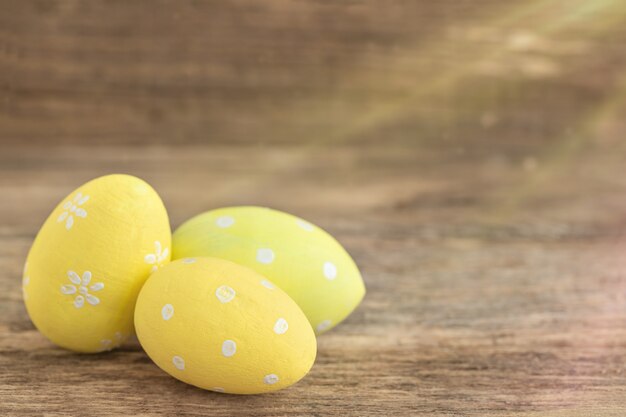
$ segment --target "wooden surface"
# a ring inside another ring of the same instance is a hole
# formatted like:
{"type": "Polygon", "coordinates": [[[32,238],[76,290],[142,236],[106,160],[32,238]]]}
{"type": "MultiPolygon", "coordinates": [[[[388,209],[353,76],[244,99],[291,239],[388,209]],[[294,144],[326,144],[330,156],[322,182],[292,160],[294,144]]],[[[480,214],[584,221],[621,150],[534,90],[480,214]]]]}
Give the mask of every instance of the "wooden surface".
{"type": "Polygon", "coordinates": [[[626,8],[621,1],[416,1],[412,2],[226,1],[94,2],[93,1],[0,1],[0,416],[68,415],[357,416],[469,415],[588,416],[626,416],[626,242],[623,237],[626,215],[626,8]],[[21,300],[20,280],[24,258],[38,229],[54,205],[71,190],[91,178],[113,172],[133,173],[156,187],[168,208],[173,228],[198,212],[225,205],[248,204],[266,205],[297,214],[326,228],[346,246],[362,269],[368,292],[360,308],[343,324],[318,339],[319,355],[310,375],[293,387],[271,395],[240,397],[201,391],[174,380],[153,365],[135,341],[107,355],[76,355],[53,346],[31,326],[21,300]]]}

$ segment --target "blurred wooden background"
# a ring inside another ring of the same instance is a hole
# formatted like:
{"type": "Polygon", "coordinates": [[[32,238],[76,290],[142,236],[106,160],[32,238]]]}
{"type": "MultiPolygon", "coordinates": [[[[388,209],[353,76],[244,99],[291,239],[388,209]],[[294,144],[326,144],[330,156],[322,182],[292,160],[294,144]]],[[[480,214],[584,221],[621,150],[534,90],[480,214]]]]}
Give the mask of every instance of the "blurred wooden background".
{"type": "Polygon", "coordinates": [[[626,3],[617,0],[437,1],[67,1],[0,1],[0,414],[8,416],[201,415],[245,416],[486,415],[626,415],[626,243],[622,237],[626,211],[626,3]],[[75,355],[52,346],[31,326],[21,301],[20,276],[25,255],[42,221],[61,198],[84,181],[113,171],[142,176],[159,191],[168,208],[173,228],[197,212],[224,205],[259,204],[293,212],[326,228],[345,245],[362,268],[369,292],[360,308],[344,324],[320,338],[317,364],[304,380],[284,392],[246,398],[205,392],[171,379],[150,362],[135,341],[108,355],[75,355]]]}

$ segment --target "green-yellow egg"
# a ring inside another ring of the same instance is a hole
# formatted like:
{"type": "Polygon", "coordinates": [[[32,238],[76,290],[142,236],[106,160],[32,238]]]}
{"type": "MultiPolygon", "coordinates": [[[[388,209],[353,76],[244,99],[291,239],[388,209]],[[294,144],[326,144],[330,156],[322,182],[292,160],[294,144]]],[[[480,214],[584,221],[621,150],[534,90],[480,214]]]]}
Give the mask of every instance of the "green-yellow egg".
{"type": "Polygon", "coordinates": [[[141,287],[151,272],[170,261],[171,233],[167,213],[161,199],[150,185],[138,178],[127,175],[108,175],[83,184],[62,200],[49,216],[38,233],[28,255],[22,283],[23,295],[29,316],[39,331],[57,345],[79,352],[98,352],[115,348],[134,332],[133,323],[134,304],[141,287]]]}
{"type": "Polygon", "coordinates": [[[200,256],[209,256],[229,260],[248,267],[265,276],[283,290],[299,305],[318,334],[330,329],[346,318],[359,304],[366,291],[358,268],[348,253],[331,235],[309,222],[286,213],[262,207],[243,206],[222,208],[206,212],[187,221],[176,230],[173,236],[173,259],[200,256]]]}
{"type": "Polygon", "coordinates": [[[146,352],[159,367],[177,379],[201,388],[221,392],[244,394],[262,393],[282,389],[300,380],[311,368],[316,356],[316,342],[314,333],[304,314],[290,297],[264,277],[250,269],[222,259],[197,257],[177,260],[160,269],[149,278],[138,297],[135,313],[135,325],[139,341],[146,352]]]}

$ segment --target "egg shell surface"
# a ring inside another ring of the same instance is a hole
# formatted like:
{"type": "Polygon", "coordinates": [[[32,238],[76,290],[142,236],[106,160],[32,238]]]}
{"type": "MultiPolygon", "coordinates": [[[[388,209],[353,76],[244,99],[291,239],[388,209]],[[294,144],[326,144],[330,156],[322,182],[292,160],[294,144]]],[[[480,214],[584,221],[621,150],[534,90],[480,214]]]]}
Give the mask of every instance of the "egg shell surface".
{"type": "Polygon", "coordinates": [[[301,308],[318,335],[325,332],[342,321],[358,306],[365,294],[365,287],[358,268],[353,260],[339,242],[318,226],[290,214],[267,208],[251,206],[219,208],[200,214],[181,225],[173,234],[173,260],[185,257],[208,256],[229,260],[248,267],[265,276],[288,294],[301,308]]]}
{"type": "Polygon", "coordinates": [[[171,231],[166,210],[160,198],[153,188],[141,179],[128,175],[116,174],[97,178],[80,186],[60,202],[47,219],[38,233],[27,257],[22,283],[24,301],[30,318],[39,331],[55,344],[74,351],[92,353],[113,349],[134,333],[133,317],[135,302],[140,289],[150,273],[170,261],[171,231]]]}
{"type": "Polygon", "coordinates": [[[225,260],[199,257],[174,261],[159,270],[149,278],[139,295],[135,312],[135,324],[139,341],[150,358],[164,371],[182,381],[204,389],[235,394],[253,394],[274,391],[290,386],[306,375],[316,358],[316,341],[314,333],[304,314],[290,297],[262,276],[250,269],[225,260]]]}

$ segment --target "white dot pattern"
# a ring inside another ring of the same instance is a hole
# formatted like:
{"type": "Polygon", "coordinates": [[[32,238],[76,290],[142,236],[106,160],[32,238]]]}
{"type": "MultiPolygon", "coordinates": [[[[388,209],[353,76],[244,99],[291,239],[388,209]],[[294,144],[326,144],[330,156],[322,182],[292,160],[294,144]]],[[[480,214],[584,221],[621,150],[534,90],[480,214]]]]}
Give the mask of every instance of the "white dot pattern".
{"type": "Polygon", "coordinates": [[[283,334],[287,332],[289,325],[288,327],[288,322],[283,318],[279,318],[276,322],[273,329],[276,334],[283,334]]]}
{"type": "MultiPolygon", "coordinates": [[[[234,299],[236,295],[236,291],[228,285],[221,285],[216,289],[215,294],[217,299],[224,304],[228,303],[234,299]]],[[[233,340],[227,339],[222,342],[221,349],[222,355],[226,358],[230,358],[236,355],[237,351],[237,343],[233,340]]],[[[278,317],[275,322],[272,329],[276,335],[284,335],[289,329],[289,324],[284,317],[278,317]]],[[[262,263],[271,263],[274,259],[274,252],[268,248],[262,248],[257,251],[257,260],[262,263]]],[[[174,306],[171,304],[164,304],[161,310],[163,320],[168,321],[174,316],[174,306]]],[[[329,279],[334,279],[337,273],[336,268],[333,263],[327,262],[324,265],[324,275],[329,279]]],[[[176,355],[172,357],[173,366],[180,371],[184,371],[186,368],[185,360],[180,356],[176,355]]],[[[263,376],[263,382],[268,385],[273,385],[279,382],[280,378],[277,374],[272,373],[263,376]]],[[[331,320],[324,320],[316,326],[318,332],[325,330],[331,326],[331,320]]],[[[272,290],[276,288],[272,282],[266,279],[261,279],[260,284],[266,288],[272,290]]],[[[225,392],[223,387],[216,386],[210,389],[216,392],[225,392]]],[[[185,263],[192,263],[196,261],[196,258],[187,258],[182,261],[185,263]]]]}
{"type": "Polygon", "coordinates": [[[324,320],[318,324],[316,328],[318,332],[322,332],[328,329],[332,325],[332,321],[330,320],[324,320]]]}
{"type": "Polygon", "coordinates": [[[299,227],[306,231],[310,232],[314,230],[314,226],[310,223],[301,219],[298,219],[296,222],[299,227]]]}
{"type": "Polygon", "coordinates": [[[216,225],[221,228],[227,228],[233,225],[235,222],[234,218],[233,218],[229,216],[222,216],[216,219],[216,225]]]}
{"type": "Polygon", "coordinates": [[[335,265],[333,263],[329,262],[325,262],[323,266],[323,272],[325,277],[329,280],[333,280],[336,278],[337,274],[337,269],[335,265]]]}
{"type": "Polygon", "coordinates": [[[186,264],[191,264],[196,262],[196,259],[194,258],[185,258],[182,262],[186,264]]]}
{"type": "Polygon", "coordinates": [[[270,385],[272,385],[278,382],[279,381],[279,377],[275,374],[269,374],[264,377],[264,383],[270,385]]]}
{"type": "Polygon", "coordinates": [[[260,284],[269,289],[273,289],[275,288],[274,283],[273,285],[270,281],[263,279],[260,284]]]}
{"type": "Polygon", "coordinates": [[[174,356],[172,359],[172,361],[174,365],[177,369],[182,371],[183,370],[185,369],[185,362],[183,358],[179,356],[174,356]]]}
{"type": "Polygon", "coordinates": [[[174,314],[174,308],[171,304],[167,304],[163,306],[161,312],[162,318],[167,321],[168,320],[170,320],[174,314]]]}
{"type": "Polygon", "coordinates": [[[237,347],[236,343],[232,340],[225,340],[222,345],[222,352],[223,356],[227,357],[231,357],[236,353],[237,347]]]}
{"type": "Polygon", "coordinates": [[[263,264],[269,264],[273,262],[275,258],[275,254],[274,253],[271,249],[267,248],[262,248],[257,250],[257,258],[256,256],[257,261],[263,264]]]}
{"type": "Polygon", "coordinates": [[[221,303],[226,303],[230,302],[234,298],[236,294],[235,290],[228,286],[224,285],[219,287],[218,287],[215,294],[218,299],[221,303]]]}

